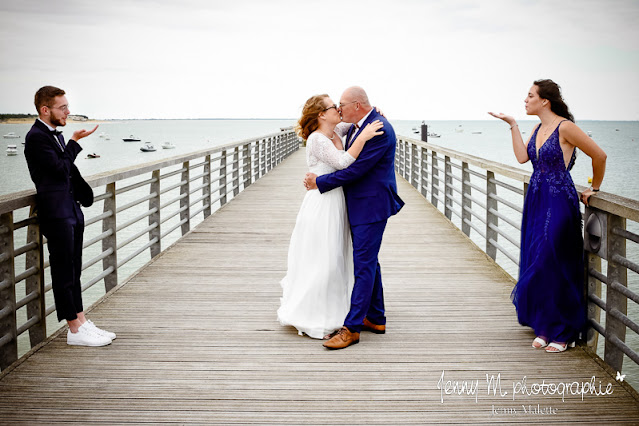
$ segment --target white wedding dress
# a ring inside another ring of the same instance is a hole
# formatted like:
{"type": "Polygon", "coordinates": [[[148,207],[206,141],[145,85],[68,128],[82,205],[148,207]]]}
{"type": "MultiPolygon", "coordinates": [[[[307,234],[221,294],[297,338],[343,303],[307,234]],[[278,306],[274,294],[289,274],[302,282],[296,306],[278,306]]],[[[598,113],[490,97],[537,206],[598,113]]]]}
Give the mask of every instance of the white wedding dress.
{"type": "MultiPolygon", "coordinates": [[[[350,308],[350,300],[354,279],[351,235],[342,187],[339,187],[323,194],[316,189],[307,192],[300,208],[290,242],[288,257],[288,272],[281,282],[283,293],[277,315],[281,324],[294,326],[300,333],[319,339],[341,327],[350,308]]],[[[344,169],[356,160],[347,152],[338,150],[328,138],[317,130],[308,137],[306,149],[307,161],[310,172],[320,175],[331,173],[338,169],[344,169]]],[[[346,134],[350,125],[345,123],[339,123],[335,131],[341,136],[346,134]]]]}

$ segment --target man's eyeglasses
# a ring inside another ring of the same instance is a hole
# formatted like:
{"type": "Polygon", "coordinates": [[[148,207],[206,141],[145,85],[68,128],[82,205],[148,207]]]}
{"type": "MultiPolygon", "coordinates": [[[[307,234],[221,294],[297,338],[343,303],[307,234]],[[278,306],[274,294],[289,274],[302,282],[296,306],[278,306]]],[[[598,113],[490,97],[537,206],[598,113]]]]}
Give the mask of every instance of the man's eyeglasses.
{"type": "Polygon", "coordinates": [[[328,107],[324,109],[323,108],[323,112],[330,110],[328,109],[333,109],[333,107],[336,111],[337,109],[338,108],[336,104],[332,104],[334,105],[328,107]]]}
{"type": "Polygon", "coordinates": [[[341,103],[340,102],[339,107],[342,108],[347,105],[354,104],[352,103],[356,103],[359,101],[354,101],[352,102],[345,103],[341,103]]]}
{"type": "Polygon", "coordinates": [[[61,105],[63,106],[55,107],[49,106],[50,109],[58,109],[64,112],[65,111],[69,111],[69,106],[67,105],[61,105]]]}

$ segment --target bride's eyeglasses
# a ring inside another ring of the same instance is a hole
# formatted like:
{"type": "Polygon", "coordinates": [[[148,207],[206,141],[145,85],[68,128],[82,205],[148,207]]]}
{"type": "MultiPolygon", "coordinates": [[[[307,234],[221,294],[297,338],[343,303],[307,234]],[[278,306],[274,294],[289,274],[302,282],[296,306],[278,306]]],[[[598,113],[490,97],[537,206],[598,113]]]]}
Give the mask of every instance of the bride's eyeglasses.
{"type": "Polygon", "coordinates": [[[328,107],[322,110],[324,111],[324,112],[334,108],[336,111],[338,108],[336,104],[332,104],[334,105],[328,107]]]}

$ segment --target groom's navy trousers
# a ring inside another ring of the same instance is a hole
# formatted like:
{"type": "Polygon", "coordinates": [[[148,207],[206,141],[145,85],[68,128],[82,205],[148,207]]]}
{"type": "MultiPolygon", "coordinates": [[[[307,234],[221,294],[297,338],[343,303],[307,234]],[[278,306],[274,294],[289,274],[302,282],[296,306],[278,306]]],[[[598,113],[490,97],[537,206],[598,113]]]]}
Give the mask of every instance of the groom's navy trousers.
{"type": "Polygon", "coordinates": [[[360,331],[365,316],[375,324],[382,325],[386,323],[382,282],[380,265],[378,261],[378,255],[381,245],[383,234],[387,221],[351,226],[353,245],[354,268],[355,280],[359,285],[358,292],[353,291],[351,299],[351,308],[343,324],[352,331],[360,331]]]}
{"type": "MultiPolygon", "coordinates": [[[[386,323],[381,272],[378,256],[387,219],[398,212],[405,204],[397,194],[394,166],[396,139],[393,128],[384,117],[373,110],[361,126],[360,131],[368,124],[376,120],[382,120],[384,134],[378,135],[367,141],[356,161],[348,168],[317,177],[316,182],[319,190],[322,194],[339,186],[343,187],[352,234],[355,280],[351,300],[351,307],[344,323],[351,331],[357,332],[361,331],[363,321],[366,316],[372,322],[380,325],[386,323]]],[[[352,141],[357,137],[353,125],[346,139],[352,141]]]]}

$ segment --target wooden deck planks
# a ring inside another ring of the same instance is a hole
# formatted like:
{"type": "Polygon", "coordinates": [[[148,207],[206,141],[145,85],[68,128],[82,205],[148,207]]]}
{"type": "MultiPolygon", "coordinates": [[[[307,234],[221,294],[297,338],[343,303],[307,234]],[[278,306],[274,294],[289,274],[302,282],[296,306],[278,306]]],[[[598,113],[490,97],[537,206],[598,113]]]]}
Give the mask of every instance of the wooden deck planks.
{"type": "Polygon", "coordinates": [[[343,351],[326,351],[318,341],[298,336],[293,328],[280,326],[275,316],[281,293],[279,281],[285,273],[288,242],[304,192],[301,182],[305,169],[303,149],[255,183],[89,312],[98,325],[118,333],[118,339],[108,348],[67,347],[63,336],[56,337],[0,380],[0,423],[55,423],[296,424],[469,424],[573,422],[599,424],[638,424],[639,402],[581,347],[555,356],[531,349],[532,331],[519,326],[509,297],[513,282],[402,179],[398,182],[406,207],[388,223],[381,254],[388,318],[387,335],[362,334],[361,343],[343,351]],[[594,375],[596,384],[612,384],[611,395],[566,396],[518,395],[512,400],[512,386],[525,378],[531,383],[589,382],[594,375]],[[478,399],[465,394],[443,395],[437,386],[442,374],[451,381],[478,381],[478,399]],[[487,394],[486,374],[500,377],[505,396],[487,394]],[[526,414],[523,407],[536,406],[555,408],[556,414],[526,414]]]}

